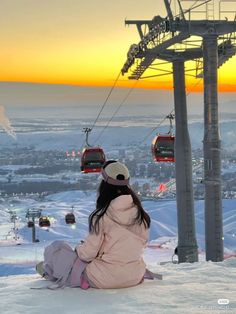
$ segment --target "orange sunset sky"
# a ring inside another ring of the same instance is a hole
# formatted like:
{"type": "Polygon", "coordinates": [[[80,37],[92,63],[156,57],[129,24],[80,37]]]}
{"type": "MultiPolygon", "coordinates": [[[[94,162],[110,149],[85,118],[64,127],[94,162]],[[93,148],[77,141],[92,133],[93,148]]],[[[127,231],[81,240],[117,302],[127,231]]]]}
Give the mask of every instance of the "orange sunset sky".
{"type": "MultiPolygon", "coordinates": [[[[0,82],[25,82],[59,84],[67,84],[87,86],[111,86],[126,60],[127,52],[131,44],[138,43],[140,39],[135,26],[125,27],[124,23],[125,19],[151,19],[156,15],[166,16],[164,1],[160,0],[148,0],[144,1],[126,0],[113,1],[103,0],[96,1],[68,0],[0,0],[0,37],[1,41],[0,58],[0,82]]],[[[219,91],[236,91],[236,56],[229,60],[219,71],[219,91]]],[[[171,89],[173,85],[171,75],[139,81],[137,87],[165,89],[171,89]]],[[[202,81],[197,85],[197,79],[187,77],[187,89],[195,85],[195,90],[201,88],[202,81]]],[[[131,86],[135,83],[128,80],[128,75],[121,77],[116,86],[131,86]]],[[[174,13],[177,13],[177,6],[174,0],[172,4],[174,13]]],[[[191,6],[194,1],[185,4],[185,8],[191,6]]]]}

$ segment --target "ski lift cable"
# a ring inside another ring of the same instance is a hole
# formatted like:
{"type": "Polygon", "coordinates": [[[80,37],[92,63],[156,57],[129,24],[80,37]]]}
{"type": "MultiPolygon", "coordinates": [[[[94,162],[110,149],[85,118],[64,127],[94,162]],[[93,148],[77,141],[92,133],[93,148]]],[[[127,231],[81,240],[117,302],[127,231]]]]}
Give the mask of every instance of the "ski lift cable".
{"type": "MultiPolygon", "coordinates": [[[[145,136],[141,142],[141,144],[146,141],[147,138],[155,131],[161,126],[168,117],[168,116],[173,114],[174,110],[174,107],[171,112],[162,119],[157,126],[158,127],[153,128],[152,130],[148,132],[146,136],[145,136]]],[[[201,78],[200,77],[199,81],[192,85],[192,88],[196,87],[201,81],[203,79],[201,78]]],[[[189,90],[186,95],[186,97],[189,96],[192,91],[193,90],[189,90]]]]}
{"type": "Polygon", "coordinates": [[[104,132],[108,127],[110,123],[116,115],[122,106],[126,101],[133,90],[136,86],[138,82],[138,80],[136,80],[132,87],[129,90],[117,108],[114,112],[112,116],[110,118],[107,123],[103,128],[98,136],[94,142],[95,143],[99,140],[104,132]]]}
{"type": "MultiPolygon", "coordinates": [[[[117,108],[116,110],[108,121],[107,123],[101,131],[99,135],[94,142],[95,143],[99,140],[102,135],[107,127],[108,127],[110,123],[118,112],[129,96],[133,90],[136,85],[137,85],[138,81],[135,81],[135,83],[130,89],[120,104],[117,108]]],[[[158,125],[149,132],[148,133],[141,142],[141,144],[156,130],[164,123],[166,119],[169,119],[169,116],[173,115],[174,109],[172,109],[172,111],[161,120],[158,125]]],[[[198,82],[193,85],[193,87],[194,87],[199,84],[202,79],[201,77],[198,82]]],[[[185,95],[187,96],[192,92],[191,90],[185,95]]]]}
{"type": "Polygon", "coordinates": [[[164,122],[167,118],[169,116],[173,114],[174,110],[173,108],[172,110],[169,114],[165,116],[166,117],[162,119],[157,126],[150,131],[148,133],[143,139],[140,144],[141,144],[146,141],[146,140],[150,135],[151,137],[151,134],[159,128],[164,122]]]}
{"type": "Polygon", "coordinates": [[[111,88],[103,104],[102,105],[100,110],[91,128],[91,130],[93,129],[97,122],[102,112],[108,101],[108,100],[110,97],[117,83],[117,81],[118,81],[121,74],[121,71],[120,71],[111,88]]]}
{"type": "MultiPolygon", "coordinates": [[[[99,118],[107,103],[107,102],[111,95],[118,81],[121,74],[121,71],[120,71],[113,84],[104,102],[101,107],[100,111],[99,111],[97,116],[94,121],[92,125],[91,130],[92,132],[92,130],[95,126],[99,118]]],[[[81,151],[85,145],[86,141],[87,140],[84,140],[81,145],[80,150],[81,151]]]]}

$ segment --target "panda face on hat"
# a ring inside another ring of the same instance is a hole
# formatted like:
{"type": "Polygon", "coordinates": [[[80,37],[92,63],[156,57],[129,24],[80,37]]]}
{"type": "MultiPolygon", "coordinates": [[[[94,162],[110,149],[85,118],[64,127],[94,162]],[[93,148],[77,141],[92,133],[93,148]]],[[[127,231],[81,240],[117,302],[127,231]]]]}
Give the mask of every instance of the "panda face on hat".
{"type": "Polygon", "coordinates": [[[101,173],[104,180],[106,182],[113,185],[124,186],[129,184],[129,179],[130,177],[128,168],[123,164],[117,161],[106,164],[102,169],[101,173]]]}

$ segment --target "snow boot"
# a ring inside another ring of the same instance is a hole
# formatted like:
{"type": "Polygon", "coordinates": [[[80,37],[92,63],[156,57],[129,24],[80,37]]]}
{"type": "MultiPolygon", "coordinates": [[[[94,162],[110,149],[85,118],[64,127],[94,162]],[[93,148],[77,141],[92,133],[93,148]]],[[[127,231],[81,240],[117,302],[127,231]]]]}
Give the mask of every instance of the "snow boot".
{"type": "Polygon", "coordinates": [[[42,261],[37,264],[36,265],[36,272],[43,277],[45,276],[43,264],[45,263],[42,261]]]}

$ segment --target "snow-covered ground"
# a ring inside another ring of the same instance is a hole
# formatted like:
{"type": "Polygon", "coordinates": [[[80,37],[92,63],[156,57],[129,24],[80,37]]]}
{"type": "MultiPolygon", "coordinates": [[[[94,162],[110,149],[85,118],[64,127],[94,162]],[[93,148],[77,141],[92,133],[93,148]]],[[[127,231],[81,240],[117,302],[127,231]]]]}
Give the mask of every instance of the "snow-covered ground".
{"type": "MultiPolygon", "coordinates": [[[[0,212],[0,312],[6,314],[40,314],[46,312],[51,314],[68,313],[90,314],[97,313],[218,313],[236,313],[236,257],[227,258],[221,263],[204,262],[204,244],[203,201],[197,201],[195,205],[196,211],[197,235],[199,247],[199,262],[192,264],[174,264],[170,262],[175,247],[177,243],[176,234],[176,205],[175,200],[143,201],[143,205],[152,217],[152,226],[150,234],[150,242],[144,252],[144,258],[148,268],[164,275],[163,281],[146,281],[137,287],[115,290],[101,290],[91,289],[87,291],[67,288],[62,290],[52,291],[46,289],[36,290],[31,288],[46,287],[46,282],[35,273],[35,264],[42,259],[44,247],[56,239],[66,240],[73,246],[87,235],[87,221],[88,215],[94,207],[96,196],[96,192],[68,191],[47,196],[44,200],[17,197],[6,199],[1,199],[0,212]],[[51,216],[52,227],[48,230],[43,230],[37,227],[36,233],[40,243],[31,243],[31,229],[27,228],[25,214],[27,208],[42,208],[44,214],[51,216]],[[16,242],[11,235],[5,237],[13,225],[9,220],[8,208],[16,210],[20,219],[17,224],[19,238],[16,242]],[[74,229],[64,223],[65,214],[71,210],[73,204],[77,223],[74,229]],[[218,304],[224,302],[229,304],[218,304]]],[[[223,200],[224,211],[225,253],[234,255],[236,250],[235,235],[236,231],[235,212],[236,200],[223,200]]]]}
{"type": "Polygon", "coordinates": [[[206,313],[236,313],[236,258],[231,258],[221,263],[201,262],[193,264],[169,264],[161,266],[155,263],[149,264],[150,268],[164,275],[164,281],[146,281],[140,285],[132,288],[103,290],[91,289],[84,291],[78,288],[67,288],[60,290],[52,291],[47,289],[37,290],[32,288],[46,287],[46,282],[37,275],[22,275],[5,277],[1,277],[0,286],[0,303],[1,313],[8,314],[39,314],[43,313],[58,314],[102,314],[107,313],[122,314],[137,313],[148,314],[161,313],[159,314],[206,313]]]}

